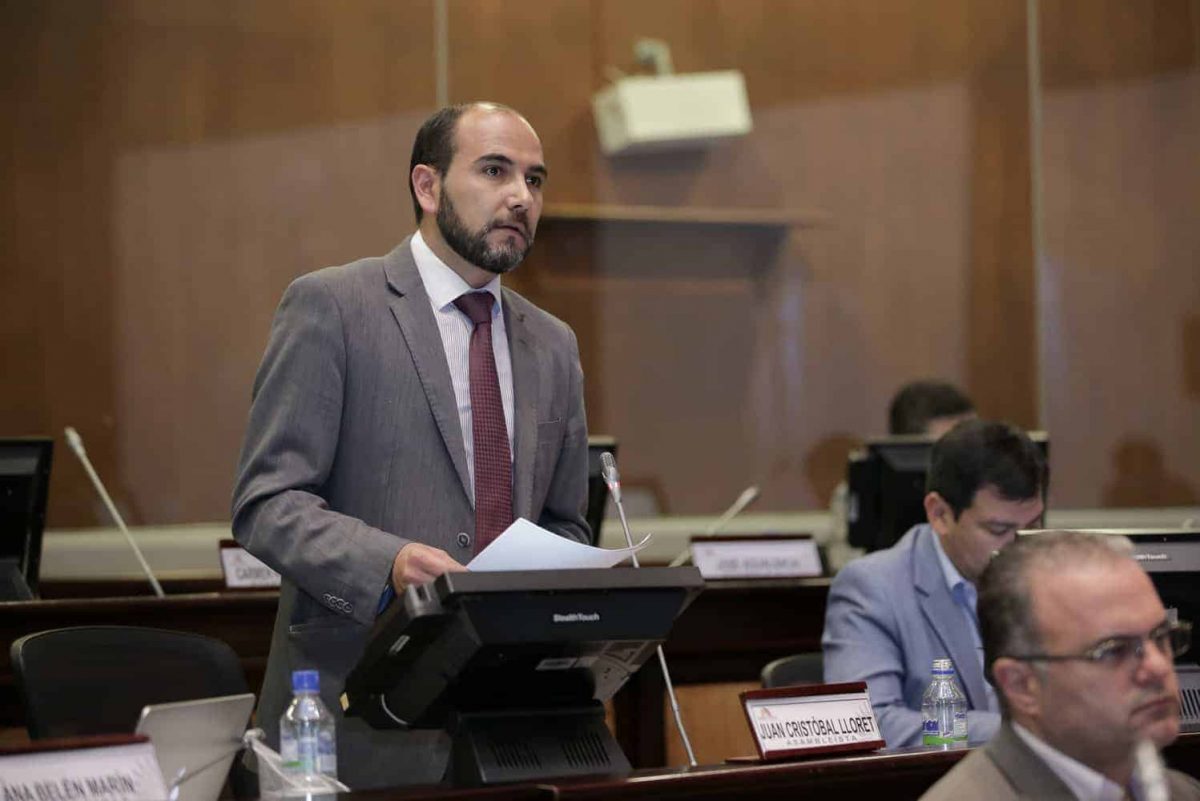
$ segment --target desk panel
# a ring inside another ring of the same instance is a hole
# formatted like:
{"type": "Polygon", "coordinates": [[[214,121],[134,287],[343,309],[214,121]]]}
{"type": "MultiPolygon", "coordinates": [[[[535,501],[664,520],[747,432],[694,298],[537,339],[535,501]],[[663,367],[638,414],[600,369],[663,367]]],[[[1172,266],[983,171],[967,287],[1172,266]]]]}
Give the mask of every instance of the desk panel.
{"type": "MultiPolygon", "coordinates": [[[[628,799],[731,801],[774,801],[781,798],[835,798],[841,801],[914,801],[970,752],[965,750],[904,749],[863,755],[823,758],[775,764],[709,766],[691,769],[643,770],[621,778],[552,779],[535,785],[519,785],[507,789],[514,792],[541,791],[542,795],[518,795],[513,797],[556,799],[560,801],[621,801],[628,799]]],[[[356,793],[354,797],[364,801],[482,799],[488,791],[447,790],[430,787],[356,793]]],[[[1165,752],[1169,764],[1194,776],[1200,776],[1200,734],[1187,734],[1165,752]]]]}
{"type": "MultiPolygon", "coordinates": [[[[721,582],[711,583],[677,621],[665,649],[676,684],[691,685],[756,680],[761,667],[772,659],[801,651],[818,649],[829,580],[801,580],[797,581],[721,582]]],[[[240,657],[250,686],[257,693],[265,667],[278,597],[276,591],[171,594],[162,599],[146,596],[114,598],[75,598],[26,602],[0,603],[0,643],[8,644],[26,633],[77,625],[135,625],[191,631],[226,641],[240,657]]],[[[613,701],[616,736],[635,768],[652,768],[666,765],[665,729],[668,724],[663,713],[663,684],[657,660],[650,660],[624,687],[613,701]]],[[[7,646],[0,655],[0,727],[23,727],[23,716],[14,685],[7,646]]],[[[692,738],[703,737],[703,715],[686,715],[692,738]]]]}

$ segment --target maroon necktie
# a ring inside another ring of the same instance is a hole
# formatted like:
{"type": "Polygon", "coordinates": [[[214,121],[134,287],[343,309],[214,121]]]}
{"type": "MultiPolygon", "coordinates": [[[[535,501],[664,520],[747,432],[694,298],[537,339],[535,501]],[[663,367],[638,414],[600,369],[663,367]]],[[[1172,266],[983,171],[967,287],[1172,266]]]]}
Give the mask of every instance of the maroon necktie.
{"type": "Polygon", "coordinates": [[[455,305],[470,318],[474,326],[469,347],[469,375],[473,438],[474,488],[476,519],[474,552],[479,553],[513,522],[511,464],[509,440],[493,351],[491,313],[494,297],[489,292],[472,292],[461,296],[454,301],[455,305]]]}

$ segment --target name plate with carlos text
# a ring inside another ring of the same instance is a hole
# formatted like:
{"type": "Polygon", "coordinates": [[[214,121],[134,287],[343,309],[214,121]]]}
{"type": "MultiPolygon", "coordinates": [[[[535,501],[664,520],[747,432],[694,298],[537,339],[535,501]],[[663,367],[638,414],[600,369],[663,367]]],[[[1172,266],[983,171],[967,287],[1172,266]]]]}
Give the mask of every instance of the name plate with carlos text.
{"type": "Polygon", "coordinates": [[[885,743],[874,716],[865,682],[790,687],[742,692],[740,696],[760,757],[763,761],[834,752],[871,751],[884,747],[885,743]]]}
{"type": "Polygon", "coordinates": [[[691,542],[692,560],[705,579],[777,578],[818,577],[824,573],[819,551],[816,542],[808,535],[783,536],[775,535],[758,536],[729,536],[694,538],[691,542]]]}
{"type": "Polygon", "coordinates": [[[277,588],[281,586],[281,575],[244,549],[235,540],[222,540],[220,544],[220,559],[226,588],[233,589],[277,588]]]}
{"type": "Polygon", "coordinates": [[[167,791],[151,742],[145,737],[121,736],[108,738],[81,738],[69,741],[43,741],[0,752],[0,798],[9,801],[164,801],[167,791]]]}

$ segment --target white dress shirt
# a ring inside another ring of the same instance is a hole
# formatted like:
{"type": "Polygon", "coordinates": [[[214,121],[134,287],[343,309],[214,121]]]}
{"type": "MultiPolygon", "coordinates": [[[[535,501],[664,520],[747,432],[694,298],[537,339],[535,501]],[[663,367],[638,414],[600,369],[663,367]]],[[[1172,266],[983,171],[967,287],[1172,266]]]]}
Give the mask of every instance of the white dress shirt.
{"type": "MultiPolygon", "coordinates": [[[[979,665],[982,671],[984,665],[984,654],[977,614],[977,605],[978,591],[974,584],[964,578],[945,552],[941,542],[941,536],[933,531],[935,548],[946,585],[952,597],[964,615],[975,646],[979,665]]],[[[987,710],[999,712],[999,704],[993,687],[987,679],[984,671],[984,685],[986,694],[987,710]]]]}
{"type": "Polygon", "coordinates": [[[469,345],[474,326],[470,319],[453,304],[456,299],[469,292],[486,291],[493,295],[492,322],[492,343],[509,441],[511,460],[513,454],[514,420],[514,399],[512,364],[501,300],[500,276],[496,277],[477,291],[448,266],[431,250],[418,231],[413,235],[410,243],[412,254],[435,315],[451,376],[464,443],[474,503],[474,480],[473,435],[469,372],[469,345]]]}

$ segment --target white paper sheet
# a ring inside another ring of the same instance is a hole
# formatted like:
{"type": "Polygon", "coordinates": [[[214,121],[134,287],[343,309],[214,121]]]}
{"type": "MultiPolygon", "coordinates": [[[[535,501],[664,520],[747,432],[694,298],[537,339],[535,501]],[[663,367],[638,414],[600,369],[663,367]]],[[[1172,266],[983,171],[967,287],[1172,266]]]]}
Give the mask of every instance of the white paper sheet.
{"type": "Polygon", "coordinates": [[[468,569],[474,571],[496,571],[588,568],[607,568],[618,564],[646,546],[650,538],[649,534],[632,548],[604,549],[587,545],[560,536],[522,518],[517,520],[486,548],[467,564],[468,569]]]}

